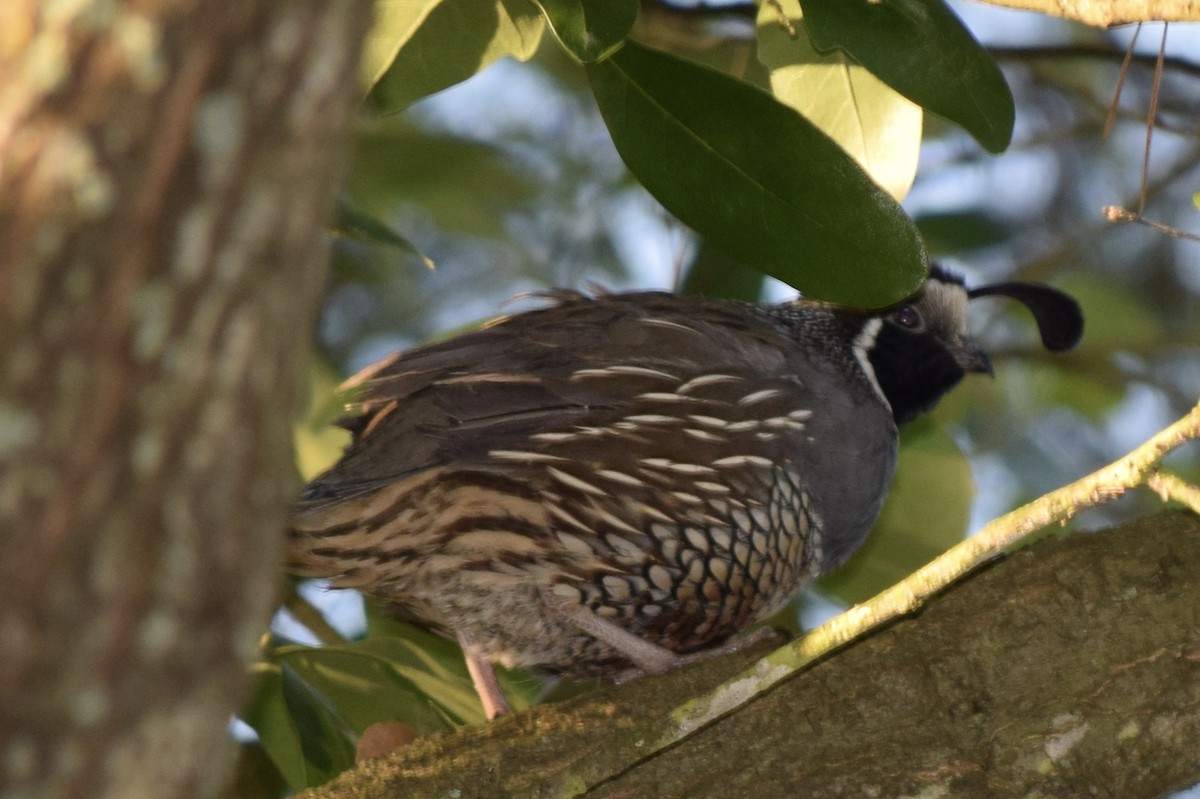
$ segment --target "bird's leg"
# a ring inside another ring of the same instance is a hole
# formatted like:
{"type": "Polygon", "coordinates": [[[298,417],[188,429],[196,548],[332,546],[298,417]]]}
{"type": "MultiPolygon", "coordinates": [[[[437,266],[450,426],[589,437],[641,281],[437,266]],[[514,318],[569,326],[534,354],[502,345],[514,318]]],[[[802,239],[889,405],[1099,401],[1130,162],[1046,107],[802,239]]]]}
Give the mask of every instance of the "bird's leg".
{"type": "Polygon", "coordinates": [[[745,636],[739,636],[710,649],[685,655],[681,655],[643,639],[595,613],[587,607],[544,592],[543,599],[549,607],[579,629],[611,647],[636,665],[632,668],[615,675],[614,681],[620,684],[644,675],[661,673],[693,662],[736,652],[754,646],[779,635],[778,631],[765,627],[745,636]]]}
{"type": "Polygon", "coordinates": [[[498,716],[512,712],[503,694],[491,663],[484,657],[469,636],[460,631],[457,635],[457,639],[463,651],[467,667],[475,688],[480,698],[487,718],[492,721],[498,716]]]}
{"type": "Polygon", "coordinates": [[[682,660],[680,656],[663,647],[645,640],[629,632],[613,622],[601,617],[585,606],[556,597],[545,591],[542,596],[547,605],[580,630],[606,644],[634,663],[642,673],[662,673],[681,664],[682,660]]]}

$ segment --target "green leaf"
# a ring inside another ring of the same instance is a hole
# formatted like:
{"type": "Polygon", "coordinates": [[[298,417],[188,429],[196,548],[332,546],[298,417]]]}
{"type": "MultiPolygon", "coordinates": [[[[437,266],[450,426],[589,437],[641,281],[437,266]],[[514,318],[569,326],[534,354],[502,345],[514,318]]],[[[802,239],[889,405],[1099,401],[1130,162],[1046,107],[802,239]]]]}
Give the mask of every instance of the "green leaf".
{"type": "Polygon", "coordinates": [[[316,356],[310,356],[308,365],[309,391],[308,406],[303,418],[292,427],[297,467],[304,479],[308,480],[334,463],[350,441],[349,432],[330,423],[343,414],[347,396],[337,390],[341,378],[328,363],[316,356]]]}
{"type": "Polygon", "coordinates": [[[354,765],[355,748],[351,738],[351,731],[345,722],[320,694],[314,690],[286,664],[281,664],[282,690],[284,702],[298,732],[308,788],[321,785],[354,765]]]}
{"type": "MultiPolygon", "coordinates": [[[[471,714],[481,712],[479,701],[470,682],[461,650],[455,642],[429,631],[404,622],[387,612],[385,604],[365,597],[365,606],[368,632],[366,641],[402,641],[404,646],[412,648],[414,660],[409,661],[412,666],[423,662],[432,676],[442,682],[433,692],[442,691],[444,686],[460,690],[469,685],[471,714]]],[[[540,692],[542,682],[521,671],[495,666],[496,675],[511,706],[515,709],[522,709],[533,704],[540,692]]],[[[414,678],[419,684],[421,678],[414,678]]]]}
{"type": "MultiPolygon", "coordinates": [[[[1046,361],[1037,361],[1021,364],[1025,374],[1019,385],[1027,391],[1020,400],[1027,403],[1033,401],[1043,403],[1048,407],[1069,407],[1097,422],[1102,422],[1104,415],[1111,411],[1127,396],[1127,383],[1119,368],[1109,363],[1094,364],[1081,358],[1076,368],[1046,361]]],[[[1008,379],[1009,368],[1003,368],[998,374],[998,379],[1008,379]]]]}
{"type": "Polygon", "coordinates": [[[1002,245],[1016,232],[1013,227],[1000,218],[980,209],[938,213],[929,213],[918,216],[915,221],[931,255],[959,253],[979,248],[1002,245]]]}
{"type": "Polygon", "coordinates": [[[901,432],[901,448],[895,477],[883,510],[867,541],[845,565],[820,581],[819,589],[849,603],[860,602],[898,581],[963,539],[967,526],[974,489],[969,463],[947,432],[927,417],[907,425],[901,432]]]}
{"type": "Polygon", "coordinates": [[[733,299],[749,302],[758,302],[761,297],[765,279],[763,273],[753,270],[702,240],[696,256],[688,267],[679,290],[684,294],[733,299]]]}
{"type": "Polygon", "coordinates": [[[1200,211],[1200,191],[1197,192],[1192,195],[1192,201],[1194,206],[1200,211]]]}
{"type": "Polygon", "coordinates": [[[347,179],[348,197],[354,205],[373,217],[386,220],[396,209],[416,204],[433,216],[439,226],[480,236],[501,235],[504,212],[533,194],[532,183],[513,160],[495,147],[446,135],[433,135],[416,130],[401,118],[361,120],[354,138],[353,167],[347,179]]]}
{"type": "Polygon", "coordinates": [[[484,722],[482,710],[464,666],[460,674],[401,638],[363,640],[341,645],[320,647],[296,646],[281,647],[272,654],[272,659],[288,667],[315,692],[324,697],[353,732],[360,733],[373,723],[398,719],[421,733],[449,730],[464,725],[484,722]]]}
{"type": "Polygon", "coordinates": [[[443,0],[374,0],[374,23],[366,38],[360,70],[364,85],[368,88],[374,85],[393,62],[402,47],[410,41],[429,15],[443,0]]]}
{"type": "Polygon", "coordinates": [[[862,307],[876,307],[892,303],[917,290],[928,269],[917,231],[902,209],[866,175],[844,151],[808,121],[761,90],[723,74],[629,42],[611,58],[587,67],[595,96],[617,148],[634,175],[669,210],[717,246],[748,264],[795,286],[810,297],[862,307]]]}
{"type": "Polygon", "coordinates": [[[341,235],[372,243],[379,243],[394,247],[411,257],[418,260],[431,270],[435,267],[433,261],[421,253],[409,240],[402,236],[385,223],[344,199],[339,199],[337,203],[334,231],[341,235]]]}
{"type": "Polygon", "coordinates": [[[301,747],[300,735],[290,714],[283,693],[283,680],[281,667],[273,664],[257,663],[252,667],[258,683],[253,699],[241,717],[258,735],[264,749],[289,786],[294,791],[299,791],[310,785],[301,747]]]}
{"type": "MultiPolygon", "coordinates": [[[[1098,275],[1073,274],[1059,283],[1060,288],[1072,295],[1079,302],[1084,314],[1086,326],[1081,346],[1085,348],[1121,347],[1134,348],[1141,346],[1150,348],[1163,343],[1168,334],[1161,318],[1161,312],[1149,306],[1125,286],[1118,282],[1098,275]]],[[[1027,322],[1032,329],[1034,323],[1027,322]]]]}
{"type": "Polygon", "coordinates": [[[804,24],[798,0],[781,0],[776,4],[763,4],[758,15],[758,57],[771,71],[771,87],[776,97],[802,114],[846,150],[873,179],[898,201],[911,189],[916,172],[922,133],[922,109],[887,86],[884,82],[840,52],[819,54],[802,31],[804,24]],[[791,35],[780,23],[780,11],[785,13],[797,35],[791,35]]]}
{"type": "Polygon", "coordinates": [[[801,0],[808,31],[814,45],[822,51],[838,49],[847,53],[898,92],[927,109],[961,125],[990,152],[1003,152],[1011,139],[1015,111],[1012,95],[997,65],[943,0],[890,0],[884,3],[867,0],[801,0]]]}
{"type": "Polygon", "coordinates": [[[354,764],[354,750],[347,727],[320,695],[315,692],[287,666],[271,663],[258,663],[253,667],[259,679],[259,688],[242,718],[258,733],[263,747],[290,787],[296,791],[322,784],[354,764]]]}
{"type": "Polygon", "coordinates": [[[624,42],[632,29],[637,13],[637,0],[532,0],[541,9],[555,36],[565,49],[580,63],[589,63],[603,59],[617,50],[624,42]]]}
{"type": "Polygon", "coordinates": [[[398,8],[394,13],[395,20],[385,17],[380,20],[388,28],[372,32],[368,54],[374,61],[364,66],[364,73],[372,81],[368,104],[381,113],[399,112],[415,101],[467,79],[506,54],[524,62],[536,52],[544,27],[543,17],[528,0],[451,0],[405,14],[398,8]],[[413,28],[411,23],[420,13],[424,14],[418,26],[413,28]],[[394,52],[389,62],[386,55],[394,52]]]}

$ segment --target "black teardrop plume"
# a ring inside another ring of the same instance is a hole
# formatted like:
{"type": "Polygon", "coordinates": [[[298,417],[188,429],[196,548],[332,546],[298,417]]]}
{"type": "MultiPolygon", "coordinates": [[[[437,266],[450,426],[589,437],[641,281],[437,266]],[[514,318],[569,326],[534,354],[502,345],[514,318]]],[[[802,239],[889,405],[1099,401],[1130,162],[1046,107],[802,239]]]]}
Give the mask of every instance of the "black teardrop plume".
{"type": "Polygon", "coordinates": [[[985,296],[1000,295],[1016,299],[1029,308],[1037,323],[1043,345],[1050,351],[1057,352],[1069,350],[1076,346],[1081,339],[1084,325],[1082,312],[1076,300],[1063,292],[1045,285],[1019,282],[1008,282],[975,288],[968,291],[968,297],[972,299],[985,296]]]}

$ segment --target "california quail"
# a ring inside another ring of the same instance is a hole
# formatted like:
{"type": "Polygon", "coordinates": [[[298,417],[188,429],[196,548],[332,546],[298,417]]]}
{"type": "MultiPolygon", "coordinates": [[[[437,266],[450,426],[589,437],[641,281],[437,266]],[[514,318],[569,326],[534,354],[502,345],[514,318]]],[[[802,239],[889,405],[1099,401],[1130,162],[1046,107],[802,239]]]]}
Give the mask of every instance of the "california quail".
{"type": "Polygon", "coordinates": [[[339,462],[306,487],[287,544],[290,571],[382,598],[403,617],[459,640],[489,717],[507,709],[489,664],[544,667],[578,676],[612,675],[632,667],[658,672],[680,661],[682,655],[710,649],[779,609],[808,581],[843,561],[861,543],[880,510],[896,464],[897,426],[928,410],[968,372],[990,372],[989,359],[966,336],[967,297],[1002,293],[1024,302],[1034,314],[1047,349],[1068,350],[1080,339],[1083,317],[1072,298],[1045,286],[1012,282],[966,291],[961,278],[936,266],[921,292],[905,304],[880,312],[860,312],[802,300],[769,307],[656,293],[587,296],[558,291],[551,307],[518,314],[480,330],[393,356],[358,376],[360,414],[346,423],[354,439],[339,462]]]}

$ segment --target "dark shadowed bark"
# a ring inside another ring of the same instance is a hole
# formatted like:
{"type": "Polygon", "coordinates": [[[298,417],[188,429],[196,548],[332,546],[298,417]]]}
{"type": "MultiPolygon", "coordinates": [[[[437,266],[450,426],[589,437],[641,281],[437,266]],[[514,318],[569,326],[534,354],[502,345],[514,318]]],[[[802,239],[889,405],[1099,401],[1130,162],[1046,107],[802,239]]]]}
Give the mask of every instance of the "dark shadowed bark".
{"type": "Polygon", "coordinates": [[[0,530],[0,794],[27,797],[191,797],[211,791],[222,779],[227,720],[242,698],[248,662],[275,598],[284,509],[294,487],[290,430],[325,263],[324,232],[337,178],[340,144],[355,99],[357,55],[370,10],[365,1],[280,3],[267,0],[62,3],[9,0],[0,23],[0,530]]]}
{"type": "Polygon", "coordinates": [[[643,720],[659,717],[755,660],[741,655],[613,688],[568,703],[543,706],[479,729],[422,739],[385,759],[371,762],[304,796],[314,799],[450,796],[469,797],[534,796],[745,798],[874,796],[987,797],[1159,797],[1200,780],[1195,754],[1200,721],[1200,520],[1187,514],[1166,514],[1097,534],[1050,539],[984,569],[937,598],[921,612],[843,650],[675,746],[647,758],[643,720]]]}

